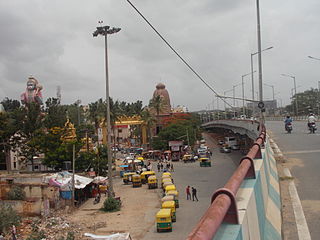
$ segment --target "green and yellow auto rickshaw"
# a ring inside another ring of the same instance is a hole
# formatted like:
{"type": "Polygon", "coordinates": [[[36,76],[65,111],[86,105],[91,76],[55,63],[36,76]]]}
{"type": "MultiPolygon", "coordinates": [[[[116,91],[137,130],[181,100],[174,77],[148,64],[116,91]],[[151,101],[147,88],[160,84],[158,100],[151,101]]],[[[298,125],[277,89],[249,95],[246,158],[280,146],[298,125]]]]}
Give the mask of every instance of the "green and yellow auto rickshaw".
{"type": "Polygon", "coordinates": [[[155,173],[154,171],[145,171],[141,173],[141,180],[142,184],[146,184],[148,181],[148,177],[156,174],[155,173]]]}
{"type": "Polygon", "coordinates": [[[172,195],[165,195],[161,200],[161,204],[166,201],[175,201],[175,197],[172,195]]]}
{"type": "Polygon", "coordinates": [[[166,201],[162,203],[162,209],[171,209],[171,214],[172,222],[176,222],[176,213],[175,202],[173,201],[166,201]]]}
{"type": "Polygon", "coordinates": [[[132,176],[136,174],[135,172],[126,172],[128,173],[124,173],[123,176],[123,182],[124,184],[128,184],[132,182],[132,176]]]}
{"type": "Polygon", "coordinates": [[[141,179],[140,175],[136,174],[134,175],[132,175],[132,183],[133,187],[140,187],[142,186],[141,179]]]}
{"type": "Polygon", "coordinates": [[[171,184],[172,185],[168,185],[164,188],[165,192],[171,191],[172,190],[176,190],[176,189],[175,185],[171,184]]]}
{"type": "Polygon", "coordinates": [[[158,188],[158,186],[157,179],[155,175],[151,175],[153,176],[149,176],[148,179],[148,188],[150,189],[154,189],[158,188]]]}
{"type": "Polygon", "coordinates": [[[201,158],[199,159],[200,165],[200,167],[211,167],[211,160],[208,158],[201,158]]]}
{"type": "Polygon", "coordinates": [[[176,190],[170,190],[166,192],[166,196],[170,196],[170,195],[174,196],[174,199],[176,208],[179,208],[179,201],[178,196],[179,198],[179,192],[176,190]]]}
{"type": "Polygon", "coordinates": [[[171,213],[171,209],[167,208],[163,209],[161,209],[157,212],[156,217],[156,224],[157,232],[168,231],[172,232],[172,224],[171,213]]]}

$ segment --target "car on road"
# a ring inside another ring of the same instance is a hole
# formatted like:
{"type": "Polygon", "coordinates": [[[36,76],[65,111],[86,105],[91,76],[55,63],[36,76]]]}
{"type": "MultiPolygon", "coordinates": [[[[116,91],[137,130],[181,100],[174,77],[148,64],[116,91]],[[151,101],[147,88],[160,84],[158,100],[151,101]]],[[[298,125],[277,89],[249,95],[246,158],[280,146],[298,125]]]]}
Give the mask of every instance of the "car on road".
{"type": "Polygon", "coordinates": [[[230,147],[229,147],[224,146],[220,148],[220,152],[223,153],[230,153],[231,151],[230,147]]]}
{"type": "Polygon", "coordinates": [[[219,145],[223,145],[225,142],[223,140],[219,140],[218,143],[219,145]]]}

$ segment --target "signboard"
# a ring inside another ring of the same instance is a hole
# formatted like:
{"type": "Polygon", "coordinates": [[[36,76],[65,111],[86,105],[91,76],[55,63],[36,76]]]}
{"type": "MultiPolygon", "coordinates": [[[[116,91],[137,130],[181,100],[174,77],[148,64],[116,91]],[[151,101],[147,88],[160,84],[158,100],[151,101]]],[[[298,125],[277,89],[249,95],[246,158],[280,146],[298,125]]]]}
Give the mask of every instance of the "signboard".
{"type": "Polygon", "coordinates": [[[169,147],[179,147],[183,145],[183,141],[169,141],[169,147]]]}
{"type": "Polygon", "coordinates": [[[178,146],[172,146],[171,149],[173,151],[180,151],[180,147],[178,146]]]}
{"type": "Polygon", "coordinates": [[[128,128],[128,125],[117,125],[114,127],[119,128],[128,128]]]}

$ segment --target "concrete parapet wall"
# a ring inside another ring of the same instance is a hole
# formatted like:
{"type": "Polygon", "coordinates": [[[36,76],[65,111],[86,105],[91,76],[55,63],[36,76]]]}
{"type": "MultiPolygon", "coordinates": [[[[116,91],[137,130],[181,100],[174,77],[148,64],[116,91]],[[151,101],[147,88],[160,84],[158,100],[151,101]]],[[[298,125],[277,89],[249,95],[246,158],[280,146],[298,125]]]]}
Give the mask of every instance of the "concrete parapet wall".
{"type": "Polygon", "coordinates": [[[214,238],[216,240],[220,239],[231,240],[247,240],[251,239],[258,240],[281,240],[281,206],[280,193],[277,169],[273,151],[270,145],[269,139],[267,137],[264,150],[262,149],[262,159],[254,159],[254,166],[256,175],[256,179],[245,179],[242,184],[236,195],[238,213],[239,217],[239,224],[222,224],[214,238]]]}

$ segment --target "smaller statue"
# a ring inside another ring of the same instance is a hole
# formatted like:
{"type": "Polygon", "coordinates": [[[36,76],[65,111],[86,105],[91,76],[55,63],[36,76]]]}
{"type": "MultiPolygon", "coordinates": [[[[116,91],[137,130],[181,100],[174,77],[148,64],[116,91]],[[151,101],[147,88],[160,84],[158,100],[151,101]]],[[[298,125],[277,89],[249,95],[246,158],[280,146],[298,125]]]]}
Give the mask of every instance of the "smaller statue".
{"type": "Polygon", "coordinates": [[[26,104],[29,103],[34,102],[41,105],[43,104],[42,94],[41,91],[43,87],[39,83],[34,77],[29,77],[27,83],[27,87],[25,92],[21,94],[21,100],[22,104],[26,104]]]}

